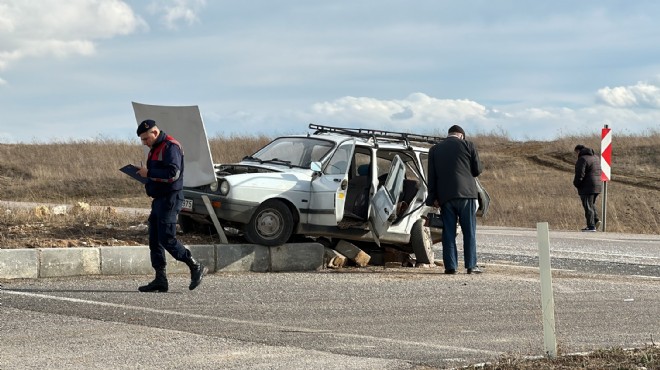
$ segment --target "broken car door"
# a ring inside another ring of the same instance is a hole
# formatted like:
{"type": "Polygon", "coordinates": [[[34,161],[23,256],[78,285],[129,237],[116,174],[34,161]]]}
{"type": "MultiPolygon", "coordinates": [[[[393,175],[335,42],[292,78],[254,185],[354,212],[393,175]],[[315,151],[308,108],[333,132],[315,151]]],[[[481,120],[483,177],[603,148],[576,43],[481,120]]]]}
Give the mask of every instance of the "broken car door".
{"type": "Polygon", "coordinates": [[[309,223],[313,225],[332,226],[336,226],[342,219],[344,215],[344,208],[348,183],[348,171],[355,147],[355,139],[350,139],[339,144],[336,150],[324,166],[321,175],[312,180],[310,205],[309,212],[309,223]]]}
{"type": "Polygon", "coordinates": [[[379,238],[384,234],[391,224],[396,215],[395,206],[398,202],[403,187],[403,183],[405,176],[405,166],[399,156],[395,156],[386,179],[384,185],[379,188],[371,201],[370,207],[369,218],[370,227],[375,242],[380,245],[379,238]]]}

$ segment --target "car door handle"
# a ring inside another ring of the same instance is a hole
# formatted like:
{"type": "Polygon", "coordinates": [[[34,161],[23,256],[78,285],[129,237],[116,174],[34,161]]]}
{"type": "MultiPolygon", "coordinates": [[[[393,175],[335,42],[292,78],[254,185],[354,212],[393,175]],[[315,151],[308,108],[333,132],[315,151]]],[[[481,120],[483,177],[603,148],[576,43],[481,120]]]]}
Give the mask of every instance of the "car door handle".
{"type": "Polygon", "coordinates": [[[336,178],[332,180],[335,182],[341,182],[342,180],[343,179],[338,179],[336,178]]]}
{"type": "Polygon", "coordinates": [[[385,207],[384,211],[388,216],[390,213],[390,211],[386,208],[385,207]]]}

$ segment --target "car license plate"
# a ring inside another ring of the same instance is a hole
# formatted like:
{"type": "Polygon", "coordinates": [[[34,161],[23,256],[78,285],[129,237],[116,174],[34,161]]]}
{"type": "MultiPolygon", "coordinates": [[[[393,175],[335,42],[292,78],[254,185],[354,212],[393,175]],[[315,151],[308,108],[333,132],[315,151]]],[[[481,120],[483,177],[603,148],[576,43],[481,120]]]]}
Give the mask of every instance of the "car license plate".
{"type": "Polygon", "coordinates": [[[182,202],[182,209],[188,211],[192,211],[193,207],[193,200],[191,199],[184,199],[182,202]]]}

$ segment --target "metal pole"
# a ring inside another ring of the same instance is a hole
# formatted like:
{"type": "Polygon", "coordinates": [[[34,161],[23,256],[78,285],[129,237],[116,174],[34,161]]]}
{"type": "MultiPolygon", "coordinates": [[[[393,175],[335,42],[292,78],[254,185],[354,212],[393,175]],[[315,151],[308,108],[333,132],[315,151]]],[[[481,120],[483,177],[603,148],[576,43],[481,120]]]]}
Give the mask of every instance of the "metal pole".
{"type": "Polygon", "coordinates": [[[222,244],[228,244],[228,240],[224,232],[223,228],[219,222],[218,218],[207,195],[202,195],[202,199],[206,207],[206,208],[220,238],[222,244]]]}
{"type": "Polygon", "coordinates": [[[603,185],[603,189],[602,210],[602,231],[606,233],[607,217],[607,195],[608,181],[605,181],[603,185]]]}

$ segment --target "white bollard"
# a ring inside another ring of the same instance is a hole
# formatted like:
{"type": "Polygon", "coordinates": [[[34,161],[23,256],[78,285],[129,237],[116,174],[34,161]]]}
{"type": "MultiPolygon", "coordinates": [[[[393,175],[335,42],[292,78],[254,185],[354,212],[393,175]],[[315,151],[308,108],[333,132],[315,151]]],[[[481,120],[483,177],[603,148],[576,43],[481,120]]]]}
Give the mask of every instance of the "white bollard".
{"type": "Polygon", "coordinates": [[[537,223],[537,236],[539,251],[539,262],[541,286],[542,313],[543,321],[544,343],[545,351],[550,358],[555,358],[557,353],[557,348],[555,330],[554,308],[550,256],[549,229],[547,221],[542,223],[537,223]]]}

